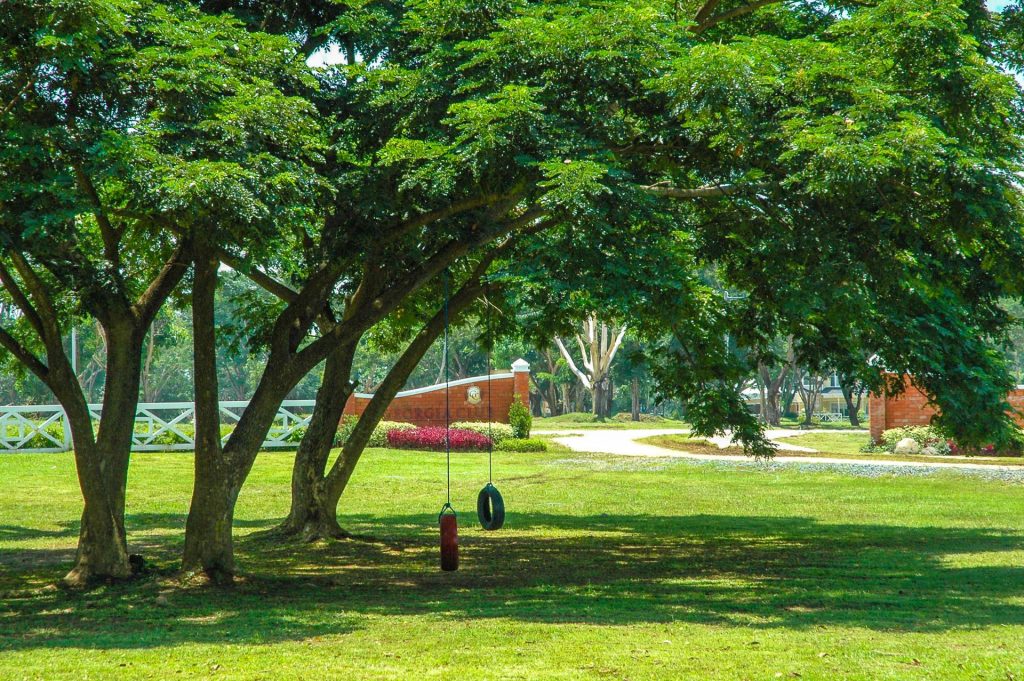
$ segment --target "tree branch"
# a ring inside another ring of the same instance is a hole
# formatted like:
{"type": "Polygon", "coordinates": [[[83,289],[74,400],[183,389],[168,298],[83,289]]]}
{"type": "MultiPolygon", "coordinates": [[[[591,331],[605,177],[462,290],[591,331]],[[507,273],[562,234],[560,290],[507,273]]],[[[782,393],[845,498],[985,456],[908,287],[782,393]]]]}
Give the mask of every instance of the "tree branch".
{"type": "Polygon", "coordinates": [[[8,102],[0,112],[0,117],[5,116],[13,110],[21,96],[27,92],[31,88],[34,83],[33,79],[28,78],[24,86],[20,88],[13,98],[8,102]]]}
{"type": "Polygon", "coordinates": [[[0,283],[10,294],[15,304],[25,315],[30,324],[36,332],[42,339],[44,332],[44,328],[41,317],[24,292],[17,283],[13,276],[4,264],[0,261],[0,283]]]}
{"type": "MultiPolygon", "coordinates": [[[[292,302],[298,294],[295,290],[264,272],[247,264],[239,258],[222,247],[216,246],[213,253],[221,262],[244,275],[256,284],[268,292],[286,302],[292,302]]],[[[113,214],[143,221],[153,221],[165,227],[180,237],[184,238],[187,232],[172,222],[162,218],[117,210],[113,214]]]]}
{"type": "Polygon", "coordinates": [[[9,253],[16,270],[26,285],[31,296],[35,303],[41,328],[40,338],[49,349],[52,344],[61,345],[61,334],[57,322],[57,315],[44,285],[20,252],[12,249],[9,253]]]}
{"type": "Polygon", "coordinates": [[[703,24],[708,18],[719,4],[721,0],[706,0],[697,13],[694,20],[697,25],[703,24]]]}
{"type": "Polygon", "coordinates": [[[37,356],[26,348],[4,329],[0,327],[0,345],[9,351],[20,362],[41,380],[49,386],[49,369],[37,356]]]}
{"type": "Polygon", "coordinates": [[[564,344],[559,337],[555,336],[555,341],[561,354],[566,361],[570,369],[579,379],[587,390],[591,390],[591,384],[589,378],[577,366],[564,344]]]}
{"type": "Polygon", "coordinates": [[[628,326],[624,325],[617,336],[614,340],[607,358],[607,362],[605,364],[605,371],[609,370],[616,354],[621,346],[625,334],[628,326]]]}
{"type": "Polygon", "coordinates": [[[544,228],[553,223],[539,220],[546,212],[544,208],[535,207],[493,229],[482,231],[473,239],[453,239],[418,267],[408,272],[404,278],[390,284],[374,298],[370,294],[371,288],[367,286],[365,296],[361,285],[358,295],[367,299],[355,307],[360,308],[354,312],[346,312],[345,320],[297,353],[297,367],[304,375],[324,357],[329,346],[352,339],[352,334],[361,333],[395,309],[406,297],[420,288],[447,268],[452,262],[473,250],[499,238],[501,234],[525,228],[523,233],[530,233],[544,228]]]}
{"type": "Polygon", "coordinates": [[[381,245],[390,243],[415,230],[428,224],[449,218],[464,212],[480,208],[499,202],[515,198],[516,194],[511,192],[503,194],[490,194],[474,197],[453,203],[443,208],[421,214],[397,224],[387,235],[381,245]]]}
{"type": "Polygon", "coordinates": [[[295,290],[259,269],[248,265],[227,251],[218,247],[215,251],[218,258],[225,264],[244,275],[261,288],[285,302],[294,301],[298,294],[295,290]]]}
{"type": "Polygon", "coordinates": [[[686,199],[709,198],[717,198],[732,195],[748,190],[756,190],[764,188],[764,184],[739,185],[735,184],[717,184],[694,188],[681,188],[657,184],[653,185],[641,186],[641,190],[651,195],[668,198],[686,199]]]}
{"type": "Polygon", "coordinates": [[[79,162],[73,162],[72,167],[74,171],[77,184],[92,206],[94,215],[100,228],[101,235],[104,245],[104,255],[114,268],[120,268],[120,244],[121,232],[113,227],[101,203],[97,190],[79,162]]]}
{"type": "Polygon", "coordinates": [[[132,313],[139,322],[142,328],[148,328],[160,308],[183,277],[188,268],[191,257],[191,245],[186,241],[181,241],[163,267],[147,288],[132,307],[132,313]]]}
{"type": "MultiPolygon", "coordinates": [[[[753,12],[762,7],[784,1],[782,0],[756,0],[748,4],[719,14],[714,16],[707,16],[703,19],[700,19],[700,12],[696,21],[696,25],[691,27],[691,31],[699,35],[708,29],[721,23],[753,12]]],[[[718,4],[717,0],[711,0],[704,6],[711,5],[713,6],[718,4]]]]}

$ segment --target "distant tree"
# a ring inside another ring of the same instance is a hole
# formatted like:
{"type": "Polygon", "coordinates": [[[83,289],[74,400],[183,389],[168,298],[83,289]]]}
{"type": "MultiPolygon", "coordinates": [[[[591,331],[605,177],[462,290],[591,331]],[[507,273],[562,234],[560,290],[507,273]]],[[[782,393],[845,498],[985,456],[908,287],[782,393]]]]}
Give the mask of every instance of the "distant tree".
{"type": "Polygon", "coordinates": [[[627,328],[625,324],[619,325],[598,319],[597,315],[591,314],[581,324],[581,329],[575,336],[575,344],[579,351],[580,362],[578,367],[572,353],[560,337],[555,336],[555,343],[567,365],[580,381],[585,388],[591,392],[592,412],[595,416],[602,419],[609,416],[609,397],[611,393],[610,384],[612,364],[625,336],[627,328]]]}
{"type": "Polygon", "coordinates": [[[848,414],[848,418],[851,426],[858,427],[861,425],[860,418],[860,412],[864,395],[866,391],[866,384],[856,376],[846,373],[841,373],[839,376],[839,384],[846,406],[848,414]]]}

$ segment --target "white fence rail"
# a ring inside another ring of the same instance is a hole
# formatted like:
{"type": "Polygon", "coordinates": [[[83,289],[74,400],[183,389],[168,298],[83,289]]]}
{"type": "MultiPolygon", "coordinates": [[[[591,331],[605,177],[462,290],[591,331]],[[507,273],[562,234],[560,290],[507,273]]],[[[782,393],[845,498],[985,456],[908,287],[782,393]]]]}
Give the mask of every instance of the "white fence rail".
{"type": "MultiPolygon", "coordinates": [[[[20,405],[16,406],[0,406],[0,452],[64,452],[73,449],[71,433],[64,410],[60,405],[20,405]]],[[[195,406],[193,402],[170,402],[166,403],[138,403],[133,440],[132,451],[192,451],[194,447],[194,424],[195,406]]],[[[315,400],[285,400],[281,405],[263,446],[267,448],[292,448],[296,446],[310,420],[315,400]]],[[[226,441],[248,405],[249,401],[221,401],[220,405],[222,441],[226,441]]],[[[96,426],[101,418],[102,405],[88,405],[96,426]]]]}

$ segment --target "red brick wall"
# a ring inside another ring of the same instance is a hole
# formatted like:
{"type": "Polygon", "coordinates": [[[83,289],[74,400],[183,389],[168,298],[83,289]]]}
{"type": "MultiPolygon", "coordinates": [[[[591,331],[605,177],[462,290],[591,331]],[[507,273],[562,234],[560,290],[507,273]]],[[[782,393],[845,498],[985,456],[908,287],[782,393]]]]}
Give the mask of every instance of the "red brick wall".
{"type": "MultiPolygon", "coordinates": [[[[445,387],[442,383],[429,391],[414,395],[396,396],[382,420],[406,422],[424,426],[445,426],[445,387]]],[[[488,421],[488,382],[485,376],[470,383],[450,387],[448,398],[451,421],[488,421]],[[481,400],[479,404],[471,404],[467,399],[470,388],[475,386],[481,390],[481,400]]],[[[524,405],[529,406],[529,371],[517,371],[511,377],[492,378],[490,382],[491,411],[494,422],[507,422],[510,405],[517,394],[524,405]]],[[[353,395],[346,404],[343,415],[360,415],[370,399],[353,395]]]]}
{"type": "MultiPolygon", "coordinates": [[[[889,397],[873,394],[869,398],[870,432],[873,441],[878,442],[884,431],[895,427],[928,425],[938,412],[936,408],[927,404],[928,400],[926,395],[910,383],[909,377],[905,377],[906,392],[897,397],[889,397]]],[[[1007,399],[1015,413],[1016,420],[1024,426],[1024,389],[1015,389],[1009,394],[1007,399]]]]}

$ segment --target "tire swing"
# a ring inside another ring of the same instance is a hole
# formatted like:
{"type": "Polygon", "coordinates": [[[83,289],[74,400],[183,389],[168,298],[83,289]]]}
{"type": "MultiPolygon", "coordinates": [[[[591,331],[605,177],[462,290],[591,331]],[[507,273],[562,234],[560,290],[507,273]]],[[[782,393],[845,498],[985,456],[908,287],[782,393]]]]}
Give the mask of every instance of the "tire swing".
{"type": "Polygon", "coordinates": [[[477,509],[478,519],[482,528],[491,531],[500,529],[504,525],[505,515],[504,499],[493,483],[493,425],[491,392],[491,366],[492,342],[490,316],[490,303],[488,298],[485,294],[485,321],[487,333],[487,359],[486,363],[487,377],[487,411],[488,433],[488,482],[479,492],[477,500],[477,509]]]}

